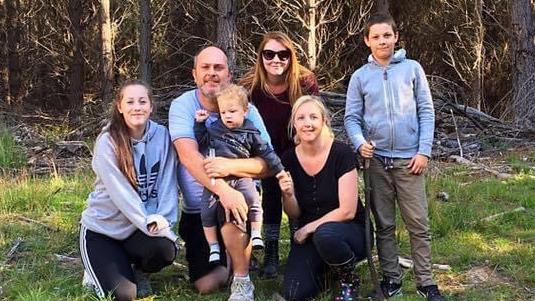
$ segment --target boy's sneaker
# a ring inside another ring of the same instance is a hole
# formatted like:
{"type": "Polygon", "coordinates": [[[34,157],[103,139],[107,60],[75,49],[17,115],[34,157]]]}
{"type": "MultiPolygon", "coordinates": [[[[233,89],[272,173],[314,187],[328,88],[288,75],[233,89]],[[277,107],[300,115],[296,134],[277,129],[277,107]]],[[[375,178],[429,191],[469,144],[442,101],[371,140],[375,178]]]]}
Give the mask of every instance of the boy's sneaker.
{"type": "MultiPolygon", "coordinates": [[[[395,283],[391,280],[389,279],[385,279],[381,281],[380,286],[383,293],[383,296],[388,299],[389,298],[397,297],[398,296],[402,296],[402,284],[400,283],[395,283]]],[[[367,295],[371,298],[373,299],[377,299],[379,294],[375,289],[374,291],[367,295]]]]}
{"type": "Polygon", "coordinates": [[[429,301],[446,301],[446,298],[442,296],[437,286],[438,285],[429,285],[427,286],[421,287],[417,287],[417,293],[428,300],[429,301]]]}
{"type": "Polygon", "coordinates": [[[220,252],[218,251],[211,251],[210,254],[209,259],[209,263],[214,264],[216,264],[220,262],[220,252]]]}
{"type": "Polygon", "coordinates": [[[231,294],[228,301],[254,301],[254,286],[251,280],[247,278],[246,279],[242,278],[234,278],[231,287],[231,294]]]}

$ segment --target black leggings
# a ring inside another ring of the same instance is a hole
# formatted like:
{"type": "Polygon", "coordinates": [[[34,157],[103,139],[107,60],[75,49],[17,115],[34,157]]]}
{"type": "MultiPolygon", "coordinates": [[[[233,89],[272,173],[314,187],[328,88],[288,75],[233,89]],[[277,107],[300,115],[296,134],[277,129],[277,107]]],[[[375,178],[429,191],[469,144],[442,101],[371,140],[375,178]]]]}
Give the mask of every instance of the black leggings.
{"type": "Polygon", "coordinates": [[[160,271],[164,267],[169,265],[174,261],[177,251],[175,243],[166,238],[160,237],[151,237],[138,230],[124,240],[116,240],[105,235],[94,232],[82,225],[80,232],[80,251],[84,267],[95,287],[97,295],[102,298],[110,294],[117,300],[134,300],[136,297],[137,288],[132,267],[133,264],[144,272],[152,273],[160,271]]]}
{"type": "Polygon", "coordinates": [[[364,226],[353,222],[329,222],[320,225],[312,235],[302,244],[298,244],[292,243],[289,255],[287,261],[283,283],[284,296],[286,300],[293,301],[300,301],[311,300],[327,288],[329,280],[326,276],[330,270],[330,265],[339,265],[351,261],[358,261],[366,257],[365,248],[364,226]]]}

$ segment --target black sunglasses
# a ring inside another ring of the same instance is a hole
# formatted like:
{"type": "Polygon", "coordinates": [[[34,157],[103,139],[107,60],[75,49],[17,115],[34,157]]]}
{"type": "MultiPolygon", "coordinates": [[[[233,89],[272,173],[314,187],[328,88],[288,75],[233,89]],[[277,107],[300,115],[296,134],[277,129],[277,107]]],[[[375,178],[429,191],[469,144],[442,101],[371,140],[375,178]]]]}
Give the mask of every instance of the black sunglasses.
{"type": "Polygon", "coordinates": [[[278,57],[281,61],[285,61],[289,59],[291,55],[291,52],[288,50],[275,51],[267,49],[263,50],[262,51],[262,55],[264,59],[269,60],[273,60],[275,56],[279,56],[278,57]]]}

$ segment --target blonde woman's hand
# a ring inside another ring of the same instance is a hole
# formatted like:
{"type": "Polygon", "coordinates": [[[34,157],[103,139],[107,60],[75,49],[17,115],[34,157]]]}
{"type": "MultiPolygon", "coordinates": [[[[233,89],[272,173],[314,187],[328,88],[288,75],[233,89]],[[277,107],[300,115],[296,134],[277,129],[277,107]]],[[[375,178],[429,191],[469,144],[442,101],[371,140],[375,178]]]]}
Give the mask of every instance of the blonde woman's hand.
{"type": "Polygon", "coordinates": [[[303,244],[310,235],[311,234],[314,232],[310,224],[306,224],[306,225],[296,231],[294,235],[294,242],[298,244],[303,244]]]}
{"type": "Polygon", "coordinates": [[[287,196],[291,196],[294,195],[294,186],[292,178],[289,172],[283,170],[276,175],[276,177],[279,181],[279,185],[283,194],[287,196]]]}

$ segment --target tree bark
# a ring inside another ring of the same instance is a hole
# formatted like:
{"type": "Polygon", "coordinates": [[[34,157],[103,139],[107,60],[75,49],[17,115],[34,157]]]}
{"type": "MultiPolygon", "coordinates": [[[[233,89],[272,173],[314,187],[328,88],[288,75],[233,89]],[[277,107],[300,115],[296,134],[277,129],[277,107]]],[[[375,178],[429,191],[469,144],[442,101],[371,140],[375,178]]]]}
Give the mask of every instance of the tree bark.
{"type": "Polygon", "coordinates": [[[101,30],[101,69],[102,79],[101,90],[102,104],[106,110],[109,103],[111,103],[113,95],[113,80],[114,76],[113,71],[113,40],[111,24],[110,7],[110,0],[101,0],[100,14],[101,30]]]}
{"type": "Polygon", "coordinates": [[[515,114],[515,122],[517,126],[528,128],[535,128],[535,39],[535,29],[533,12],[530,0],[510,0],[510,6],[511,16],[513,63],[513,110],[515,114]]]}
{"type": "Polygon", "coordinates": [[[317,53],[316,30],[317,32],[316,19],[317,7],[316,0],[308,0],[308,18],[309,22],[307,30],[308,31],[307,48],[307,53],[309,65],[309,69],[313,70],[316,68],[317,60],[317,53]]]}
{"type": "Polygon", "coordinates": [[[0,0],[0,27],[3,30],[0,30],[0,42],[1,40],[0,47],[0,102],[7,102],[8,90],[7,86],[8,84],[8,71],[6,62],[5,58],[8,56],[6,54],[7,50],[5,46],[7,45],[6,29],[6,15],[4,3],[4,0],[0,0]]]}
{"type": "Polygon", "coordinates": [[[375,0],[374,7],[374,11],[377,13],[389,13],[389,5],[388,0],[375,0]]]}
{"type": "Polygon", "coordinates": [[[228,59],[229,70],[234,73],[237,72],[236,67],[236,54],[237,32],[236,22],[238,11],[238,0],[218,0],[218,9],[217,32],[217,44],[226,52],[228,59]]]}
{"type": "Polygon", "coordinates": [[[480,111],[483,101],[484,97],[483,84],[484,76],[484,72],[483,68],[485,60],[485,49],[484,45],[485,31],[485,27],[483,23],[482,17],[483,13],[483,0],[474,0],[474,14],[476,29],[475,27],[476,34],[474,41],[474,50],[475,60],[473,66],[472,93],[472,101],[471,105],[475,107],[480,111]]]}
{"type": "Polygon", "coordinates": [[[152,68],[151,45],[151,35],[152,17],[151,13],[150,0],[139,0],[140,12],[140,18],[139,39],[138,44],[139,48],[139,59],[140,63],[139,67],[140,71],[140,78],[148,84],[151,85],[151,72],[152,68]]]}
{"type": "Polygon", "coordinates": [[[69,0],[69,4],[68,9],[69,9],[70,29],[73,39],[73,48],[72,59],[70,64],[69,81],[70,79],[69,96],[70,110],[69,115],[72,123],[76,124],[80,121],[81,111],[83,106],[84,80],[84,71],[83,46],[82,12],[83,9],[82,4],[82,0],[69,0]]]}
{"type": "Polygon", "coordinates": [[[7,87],[7,104],[11,105],[15,104],[19,105],[21,98],[21,74],[19,57],[18,52],[19,52],[20,36],[21,33],[18,14],[20,4],[18,0],[5,0],[6,22],[6,28],[5,26],[6,34],[7,70],[7,78],[8,82],[7,87]]]}

